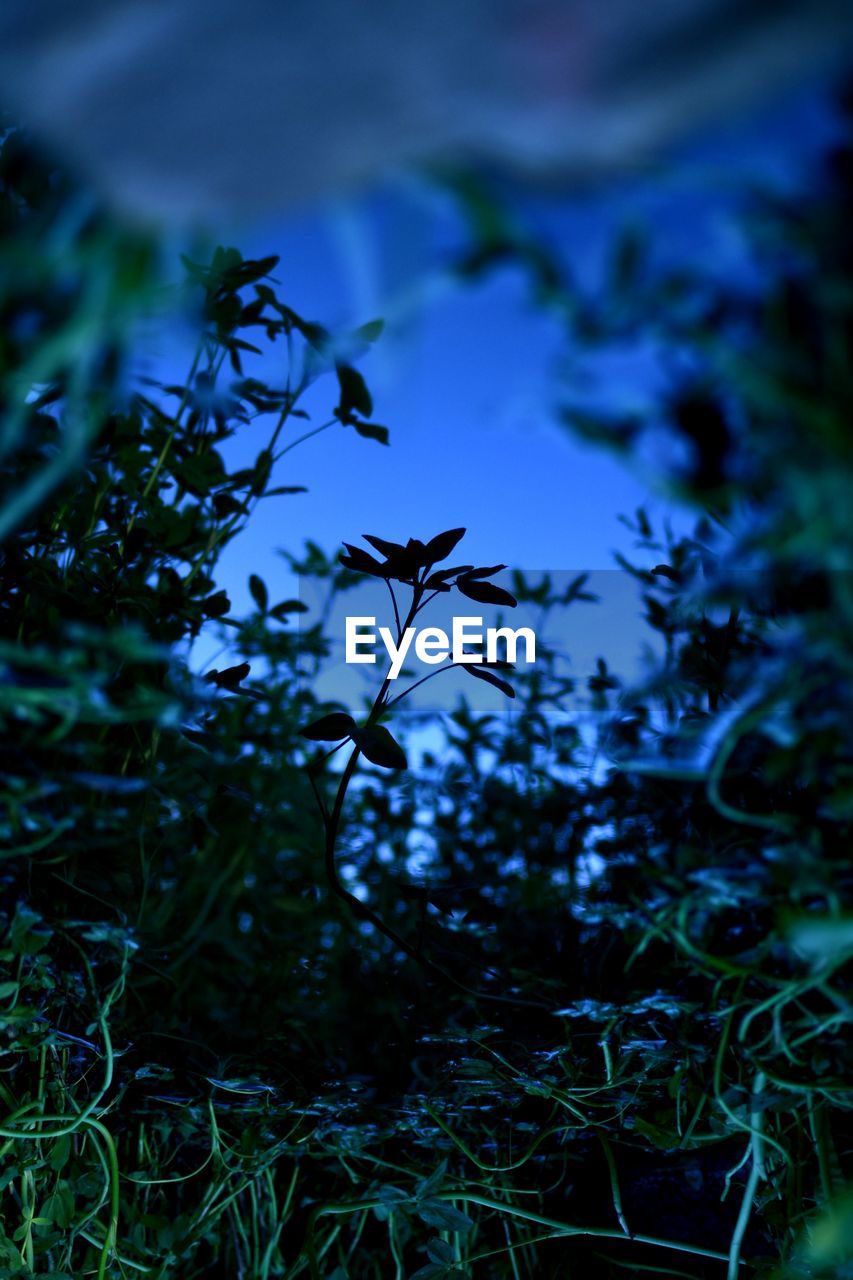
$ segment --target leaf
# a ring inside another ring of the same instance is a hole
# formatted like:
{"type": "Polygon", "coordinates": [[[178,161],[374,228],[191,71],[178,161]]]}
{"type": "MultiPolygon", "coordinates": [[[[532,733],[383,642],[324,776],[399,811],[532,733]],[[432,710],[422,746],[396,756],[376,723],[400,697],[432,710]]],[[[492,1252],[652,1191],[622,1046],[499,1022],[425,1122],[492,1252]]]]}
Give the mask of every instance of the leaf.
{"type": "Polygon", "coordinates": [[[357,434],[365,438],[373,439],[385,445],[389,445],[389,432],[387,427],[377,424],[357,421],[353,423],[357,434]]]}
{"type": "Polygon", "coordinates": [[[498,689],[510,698],[515,698],[515,691],[509,683],[496,675],[492,671],[480,664],[466,664],[459,664],[468,673],[478,679],[482,680],[498,689]]]}
{"type": "Polygon", "coordinates": [[[368,343],[373,343],[380,337],[385,327],[385,323],[383,319],[376,319],[360,326],[354,331],[353,336],[356,339],[368,343]]]}
{"type": "Polygon", "coordinates": [[[409,1194],[400,1188],[390,1184],[383,1184],[378,1189],[377,1196],[383,1203],[393,1205],[400,1205],[406,1203],[410,1200],[409,1194]]]}
{"type": "Polygon", "coordinates": [[[233,276],[239,287],[243,287],[267,276],[277,265],[280,260],[280,255],[271,255],[255,261],[245,261],[239,267],[231,269],[228,274],[233,276]]]}
{"type": "Polygon", "coordinates": [[[339,556],[339,561],[344,567],[376,576],[383,577],[387,576],[386,567],[364,550],[347,543],[343,543],[347,551],[339,556]]]}
{"type": "Polygon", "coordinates": [[[48,1221],[63,1229],[70,1226],[74,1218],[74,1196],[66,1182],[62,1181],[57,1184],[56,1189],[46,1199],[42,1207],[42,1217],[48,1221]]]}
{"type": "Polygon", "coordinates": [[[452,1245],[448,1242],[439,1237],[433,1237],[427,1243],[427,1252],[428,1256],[433,1263],[440,1265],[445,1265],[452,1264],[455,1259],[455,1252],[452,1245]]]}
{"type": "Polygon", "coordinates": [[[265,584],[261,578],[255,574],[250,574],[249,579],[249,590],[256,604],[261,612],[266,612],[269,600],[268,592],[265,584]]]}
{"type": "Polygon", "coordinates": [[[428,541],[425,548],[425,560],[427,564],[431,565],[448,557],[466,532],[465,527],[452,529],[437,535],[428,541]]]}
{"type": "Polygon", "coordinates": [[[304,613],[308,611],[308,606],[302,601],[294,599],[289,599],[278,603],[269,610],[269,615],[278,621],[284,621],[289,613],[304,613]]]}
{"type": "Polygon", "coordinates": [[[245,1080],[240,1078],[226,1079],[207,1076],[207,1081],[215,1087],[231,1093],[249,1096],[255,1096],[275,1093],[274,1086],[251,1080],[245,1080]]]}
{"type": "Polygon", "coordinates": [[[402,553],[404,549],[402,545],[373,535],[364,534],[363,537],[368,542],[386,558],[402,553]]]}
{"type": "Polygon", "coordinates": [[[204,615],[211,618],[215,618],[223,616],[229,612],[231,608],[231,603],[225,591],[219,590],[211,595],[201,602],[201,610],[204,615]]]}
{"type": "Polygon", "coordinates": [[[506,564],[497,564],[497,565],[472,569],[465,575],[466,579],[479,579],[489,577],[507,568],[506,564]]]}
{"type": "Polygon", "coordinates": [[[219,454],[213,449],[208,449],[205,453],[188,457],[175,464],[173,471],[176,480],[193,495],[197,497],[206,497],[212,489],[224,483],[227,478],[224,464],[219,454]]]}
{"type": "Polygon", "coordinates": [[[589,578],[589,573],[581,573],[574,578],[565,592],[562,599],[562,603],[567,605],[577,600],[596,603],[599,601],[599,597],[590,592],[583,590],[589,578]]]}
{"type": "Polygon", "coordinates": [[[457,580],[457,585],[460,592],[468,598],[483,604],[504,605],[508,607],[515,607],[517,603],[516,599],[508,591],[489,582],[472,581],[467,575],[457,580]]]}
{"type": "Polygon", "coordinates": [[[332,742],[339,741],[351,736],[355,736],[353,732],[356,728],[356,723],[348,713],[334,712],[320,718],[299,731],[302,736],[312,741],[319,741],[332,742]]]}
{"type": "MultiPolygon", "coordinates": [[[[228,348],[232,351],[236,349],[249,351],[255,354],[262,355],[263,353],[261,349],[255,345],[251,344],[244,340],[238,339],[232,337],[228,343],[228,348]]],[[[238,360],[235,365],[238,372],[240,371],[239,362],[238,360]]]]}
{"type": "Polygon", "coordinates": [[[251,492],[255,496],[263,493],[271,473],[273,462],[272,454],[267,448],[258,453],[252,473],[251,492]]]}
{"type": "Polygon", "coordinates": [[[454,576],[460,574],[466,574],[473,568],[470,564],[454,566],[433,572],[425,581],[425,586],[431,589],[450,589],[446,585],[449,579],[454,576]]]}
{"type": "Polygon", "coordinates": [[[286,306],[278,306],[279,310],[288,323],[293,326],[320,355],[327,356],[334,344],[331,333],[323,326],[315,322],[305,321],[290,308],[286,306]]]}
{"type": "Polygon", "coordinates": [[[418,1202],[416,1212],[423,1222],[438,1229],[461,1233],[470,1231],[474,1224],[468,1216],[444,1201],[432,1198],[418,1202]]]}
{"type": "Polygon", "coordinates": [[[29,956],[35,955],[47,945],[52,935],[52,929],[44,923],[41,916],[25,906],[19,906],[9,928],[8,941],[10,948],[16,955],[29,956]]]}
{"type": "Polygon", "coordinates": [[[640,1117],[636,1117],[634,1121],[634,1128],[646,1138],[654,1146],[660,1150],[673,1150],[678,1144],[677,1138],[668,1131],[640,1117]]]}
{"type": "Polygon", "coordinates": [[[430,1197],[440,1190],[446,1177],[447,1164],[447,1160],[442,1160],[434,1172],[430,1175],[419,1182],[416,1186],[416,1197],[430,1197]]]}
{"type": "Polygon", "coordinates": [[[348,420],[354,411],[364,417],[369,417],[373,410],[372,398],[364,379],[359,371],[348,365],[337,365],[336,369],[340,390],[340,402],[336,411],[337,416],[348,420]]]}
{"type": "Polygon", "coordinates": [[[227,493],[218,493],[213,496],[213,505],[217,516],[227,519],[229,516],[239,514],[243,509],[243,503],[227,493]]]}
{"type": "Polygon", "coordinates": [[[51,1154],[49,1160],[50,1167],[56,1172],[60,1172],[66,1163],[71,1153],[71,1136],[68,1134],[62,1134],[55,1141],[51,1149],[51,1154]]]}
{"type": "Polygon", "coordinates": [[[221,671],[215,670],[210,671],[204,675],[204,681],[215,684],[217,687],[235,691],[242,680],[248,676],[251,668],[249,662],[244,662],[221,671]]]}
{"type": "Polygon", "coordinates": [[[380,1204],[374,1206],[374,1213],[378,1220],[386,1222],[393,1212],[410,1203],[410,1197],[405,1191],[392,1185],[384,1184],[378,1188],[377,1194],[380,1204]]]}
{"type": "Polygon", "coordinates": [[[408,769],[408,762],[404,752],[386,727],[378,725],[362,727],[352,734],[353,739],[367,759],[372,763],[382,767],[398,770],[408,769]]]}

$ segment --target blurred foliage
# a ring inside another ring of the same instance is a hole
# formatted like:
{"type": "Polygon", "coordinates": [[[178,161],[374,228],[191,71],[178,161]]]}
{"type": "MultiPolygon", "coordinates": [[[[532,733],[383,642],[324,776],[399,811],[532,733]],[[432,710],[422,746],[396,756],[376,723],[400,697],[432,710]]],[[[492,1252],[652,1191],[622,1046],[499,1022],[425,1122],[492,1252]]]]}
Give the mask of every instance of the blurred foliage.
{"type": "MultiPolygon", "coordinates": [[[[698,510],[695,534],[675,541],[633,517],[644,609],[664,655],[642,687],[625,688],[602,659],[591,678],[570,680],[552,654],[512,678],[511,715],[477,714],[463,699],[446,721],[444,747],[405,770],[374,714],[319,702],[312,691],[330,651],[321,616],[291,625],[300,605],[251,574],[252,612],[237,619],[217,578],[218,557],[261,501],[288,499],[280,459],[305,436],[334,426],[386,441],[356,362],[382,326],[336,336],[291,311],[270,279],[277,263],[219,249],[209,264],[188,263],[182,305],[195,315],[200,339],[185,380],[171,386],[137,378],[131,364],[135,327],[162,295],[157,247],[124,231],[8,132],[0,154],[2,253],[0,705],[3,762],[0,1041],[0,1277],[377,1277],[629,1275],[824,1277],[851,1275],[850,1184],[853,742],[850,484],[853,473],[853,264],[847,231],[853,203],[853,151],[839,147],[810,193],[754,207],[756,269],[748,284],[656,272],[639,243],[618,247],[608,287],[583,298],[527,243],[520,259],[561,306],[572,342],[594,349],[649,337],[689,355],[652,425],[670,434],[673,492],[698,510]],[[277,388],[243,371],[264,343],[285,351],[285,379],[277,388]],[[266,433],[253,466],[229,472],[222,448],[236,433],[266,433]],[[334,402],[327,423],[305,424],[300,397],[320,377],[334,402]],[[201,633],[219,637],[226,664],[194,677],[192,645],[201,633]],[[357,743],[349,779],[325,746],[345,734],[357,743]],[[326,788],[342,793],[331,844],[326,788]]],[[[385,561],[352,547],[339,564],[311,543],[288,561],[335,594],[366,572],[415,587],[453,537],[440,544],[371,542],[385,561]]],[[[632,456],[650,424],[570,407],[567,421],[632,456]]],[[[581,579],[566,593],[515,574],[513,592],[549,613],[594,606],[581,579]]],[[[469,274],[515,251],[480,209],[490,243],[474,244],[469,274]]],[[[457,584],[481,600],[489,571],[456,566],[457,584]]],[[[398,706],[389,719],[403,740],[414,715],[398,706]]]]}

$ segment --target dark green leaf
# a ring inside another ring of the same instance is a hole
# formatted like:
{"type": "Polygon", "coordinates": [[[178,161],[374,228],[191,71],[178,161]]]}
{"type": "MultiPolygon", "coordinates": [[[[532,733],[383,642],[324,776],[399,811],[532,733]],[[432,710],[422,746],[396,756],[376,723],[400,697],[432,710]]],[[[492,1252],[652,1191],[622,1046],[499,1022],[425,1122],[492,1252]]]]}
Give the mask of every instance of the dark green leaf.
{"type": "Polygon", "coordinates": [[[344,542],[346,552],[339,556],[340,563],[347,568],[381,577],[387,576],[386,569],[383,565],[363,549],[344,542]]]}
{"type": "Polygon", "coordinates": [[[418,1215],[425,1223],[438,1229],[459,1233],[465,1233],[472,1229],[474,1224],[468,1216],[444,1201],[432,1198],[418,1202],[416,1211],[418,1215]]]}
{"type": "Polygon", "coordinates": [[[215,512],[219,516],[227,518],[242,511],[243,507],[242,502],[227,493],[220,492],[213,496],[213,504],[215,512]]]}
{"type": "Polygon", "coordinates": [[[425,548],[425,561],[429,566],[448,557],[466,532],[465,527],[460,527],[438,534],[427,542],[425,548]]]}
{"type": "Polygon", "coordinates": [[[229,612],[231,607],[231,603],[225,591],[219,590],[202,601],[201,608],[203,614],[208,617],[215,618],[223,616],[229,612]]]}
{"type": "Polygon", "coordinates": [[[510,698],[515,698],[515,691],[508,682],[495,675],[493,671],[481,664],[464,663],[460,664],[466,672],[498,689],[510,698]]]}
{"type": "Polygon", "coordinates": [[[308,607],[304,602],[294,599],[290,599],[278,603],[269,610],[270,616],[279,621],[285,620],[288,614],[295,613],[302,613],[307,612],[308,607]]]}
{"type": "Polygon", "coordinates": [[[217,686],[229,690],[235,690],[243,680],[247,678],[250,672],[250,665],[247,661],[221,671],[211,670],[204,676],[204,680],[217,686]]]}
{"type": "Polygon", "coordinates": [[[352,734],[354,740],[362,752],[369,761],[379,766],[397,770],[408,769],[407,756],[386,727],[379,725],[362,727],[352,734]]]}
{"type": "Polygon", "coordinates": [[[498,564],[491,566],[483,567],[472,569],[464,575],[467,580],[475,580],[490,577],[506,568],[506,564],[498,564]]]}
{"type": "Polygon", "coordinates": [[[457,580],[457,586],[460,592],[468,598],[480,603],[515,607],[517,602],[514,596],[504,589],[492,583],[473,580],[466,576],[457,580]]]}
{"type": "Polygon", "coordinates": [[[338,365],[336,369],[340,390],[340,399],[337,414],[348,421],[353,413],[357,413],[364,417],[369,417],[373,410],[372,398],[363,377],[359,371],[348,365],[338,365]]]}
{"type": "Polygon", "coordinates": [[[353,336],[356,339],[368,343],[374,343],[381,335],[385,326],[384,320],[380,319],[376,319],[366,323],[355,330],[353,336]]]}
{"type": "Polygon", "coordinates": [[[417,1197],[426,1198],[430,1197],[440,1190],[446,1177],[447,1165],[447,1160],[442,1160],[434,1172],[428,1177],[417,1183],[416,1190],[417,1197]]]}
{"type": "Polygon", "coordinates": [[[356,421],[353,424],[357,433],[361,436],[365,438],[373,439],[385,445],[389,444],[389,433],[388,428],[379,424],[356,421]]]}
{"type": "Polygon", "coordinates": [[[238,287],[243,287],[267,276],[277,265],[280,260],[279,255],[271,255],[255,261],[247,260],[238,267],[232,268],[229,274],[238,287]]]}
{"type": "Polygon", "coordinates": [[[368,542],[385,557],[389,558],[402,553],[404,549],[402,545],[373,535],[364,534],[364,538],[368,542]]]}
{"type": "Polygon", "coordinates": [[[439,1237],[433,1237],[427,1243],[427,1252],[428,1256],[433,1263],[440,1265],[445,1265],[452,1264],[455,1259],[455,1252],[452,1245],[439,1237]]]}
{"type": "Polygon", "coordinates": [[[267,608],[269,598],[266,586],[262,579],[256,574],[250,574],[249,579],[249,589],[253,599],[261,612],[265,612],[267,608]]]}
{"type": "Polygon", "coordinates": [[[302,736],[312,741],[335,742],[354,735],[356,724],[350,715],[340,712],[334,712],[322,717],[299,731],[302,736]]]}

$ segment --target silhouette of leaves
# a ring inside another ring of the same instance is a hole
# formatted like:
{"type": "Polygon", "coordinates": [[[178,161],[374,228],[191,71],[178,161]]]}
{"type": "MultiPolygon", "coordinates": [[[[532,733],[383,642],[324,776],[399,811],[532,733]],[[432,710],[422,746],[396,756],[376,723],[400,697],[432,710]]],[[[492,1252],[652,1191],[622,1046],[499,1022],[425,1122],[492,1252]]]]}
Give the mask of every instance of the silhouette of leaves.
{"type": "Polygon", "coordinates": [[[424,550],[425,564],[430,566],[448,557],[466,532],[466,528],[462,527],[449,530],[435,536],[427,542],[424,550]]]}
{"type": "Polygon", "coordinates": [[[356,723],[349,714],[341,712],[333,712],[322,717],[300,730],[302,736],[312,741],[335,742],[354,735],[356,723]]]}
{"type": "Polygon", "coordinates": [[[514,596],[506,590],[491,583],[477,580],[468,575],[464,575],[457,580],[457,588],[466,597],[479,603],[499,605],[504,605],[508,607],[516,607],[517,602],[514,596]]]}
{"type": "Polygon", "coordinates": [[[207,682],[215,684],[217,687],[232,691],[236,690],[240,684],[250,674],[250,665],[247,661],[219,671],[215,669],[207,672],[203,678],[207,682]]]}
{"type": "Polygon", "coordinates": [[[381,424],[359,421],[353,421],[353,425],[357,434],[364,438],[372,439],[385,445],[389,443],[389,429],[381,424]]]}
{"type": "Polygon", "coordinates": [[[368,419],[373,410],[373,401],[364,379],[359,371],[347,365],[338,365],[336,370],[340,388],[340,402],[335,412],[344,422],[350,422],[355,412],[368,419]]]}
{"type": "Polygon", "coordinates": [[[474,677],[493,686],[510,698],[515,698],[515,690],[507,681],[498,676],[492,668],[482,663],[462,663],[457,665],[474,677]]]}
{"type": "Polygon", "coordinates": [[[404,770],[408,768],[407,758],[402,748],[385,726],[379,725],[371,725],[353,730],[352,737],[364,755],[370,762],[382,767],[398,770],[404,770]]]}
{"type": "Polygon", "coordinates": [[[251,574],[249,578],[249,589],[253,599],[261,612],[265,612],[268,606],[269,596],[266,586],[262,579],[256,574],[251,574]]]}
{"type": "Polygon", "coordinates": [[[384,578],[392,576],[391,565],[383,564],[361,548],[345,543],[346,552],[340,554],[339,559],[340,564],[347,568],[374,576],[384,578]]]}

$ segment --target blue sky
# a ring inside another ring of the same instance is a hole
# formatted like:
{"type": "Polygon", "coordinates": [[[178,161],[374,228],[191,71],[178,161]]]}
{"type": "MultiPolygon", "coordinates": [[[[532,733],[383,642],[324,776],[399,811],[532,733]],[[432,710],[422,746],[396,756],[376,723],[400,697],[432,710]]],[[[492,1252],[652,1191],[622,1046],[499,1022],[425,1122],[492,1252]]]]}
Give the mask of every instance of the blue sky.
{"type": "MultiPolygon", "coordinates": [[[[330,551],[368,531],[397,541],[467,525],[466,558],[526,568],[597,569],[612,567],[614,548],[630,549],[630,535],[617,518],[642,504],[662,516],[668,507],[647,476],[633,473],[612,456],[572,438],[555,420],[566,340],[558,322],[534,304],[519,271],[504,269],[475,284],[451,283],[445,271],[449,246],[460,239],[461,220],[450,198],[415,176],[404,174],[345,203],[323,205],[261,226],[222,229],[220,241],[238,245],[245,256],[279,253],[281,292],[298,312],[334,327],[386,316],[387,331],[360,365],[374,394],[375,419],[391,428],[390,448],[357,437],[351,430],[333,429],[306,443],[281,462],[276,484],[307,484],[309,493],[260,503],[249,528],[225,553],[219,576],[238,610],[250,604],[245,583],[250,569],[266,578],[276,599],[294,588],[276,548],[298,551],[306,536],[330,551]]],[[[696,140],[653,170],[637,172],[592,191],[534,196],[520,191],[506,193],[519,217],[539,232],[593,288],[615,232],[627,222],[646,227],[667,254],[690,264],[699,261],[724,277],[743,266],[743,247],[735,216],[748,184],[765,181],[784,186],[803,181],[817,146],[833,129],[826,93],[812,85],[750,119],[739,120],[696,140]]],[[[603,370],[607,385],[625,407],[651,402],[655,380],[644,358],[629,352],[603,370]]],[[[334,379],[320,383],[308,404],[321,422],[336,401],[334,379]]],[[[239,466],[252,459],[264,441],[250,428],[229,458],[239,466]]],[[[268,376],[276,381],[275,355],[268,376]]]]}

